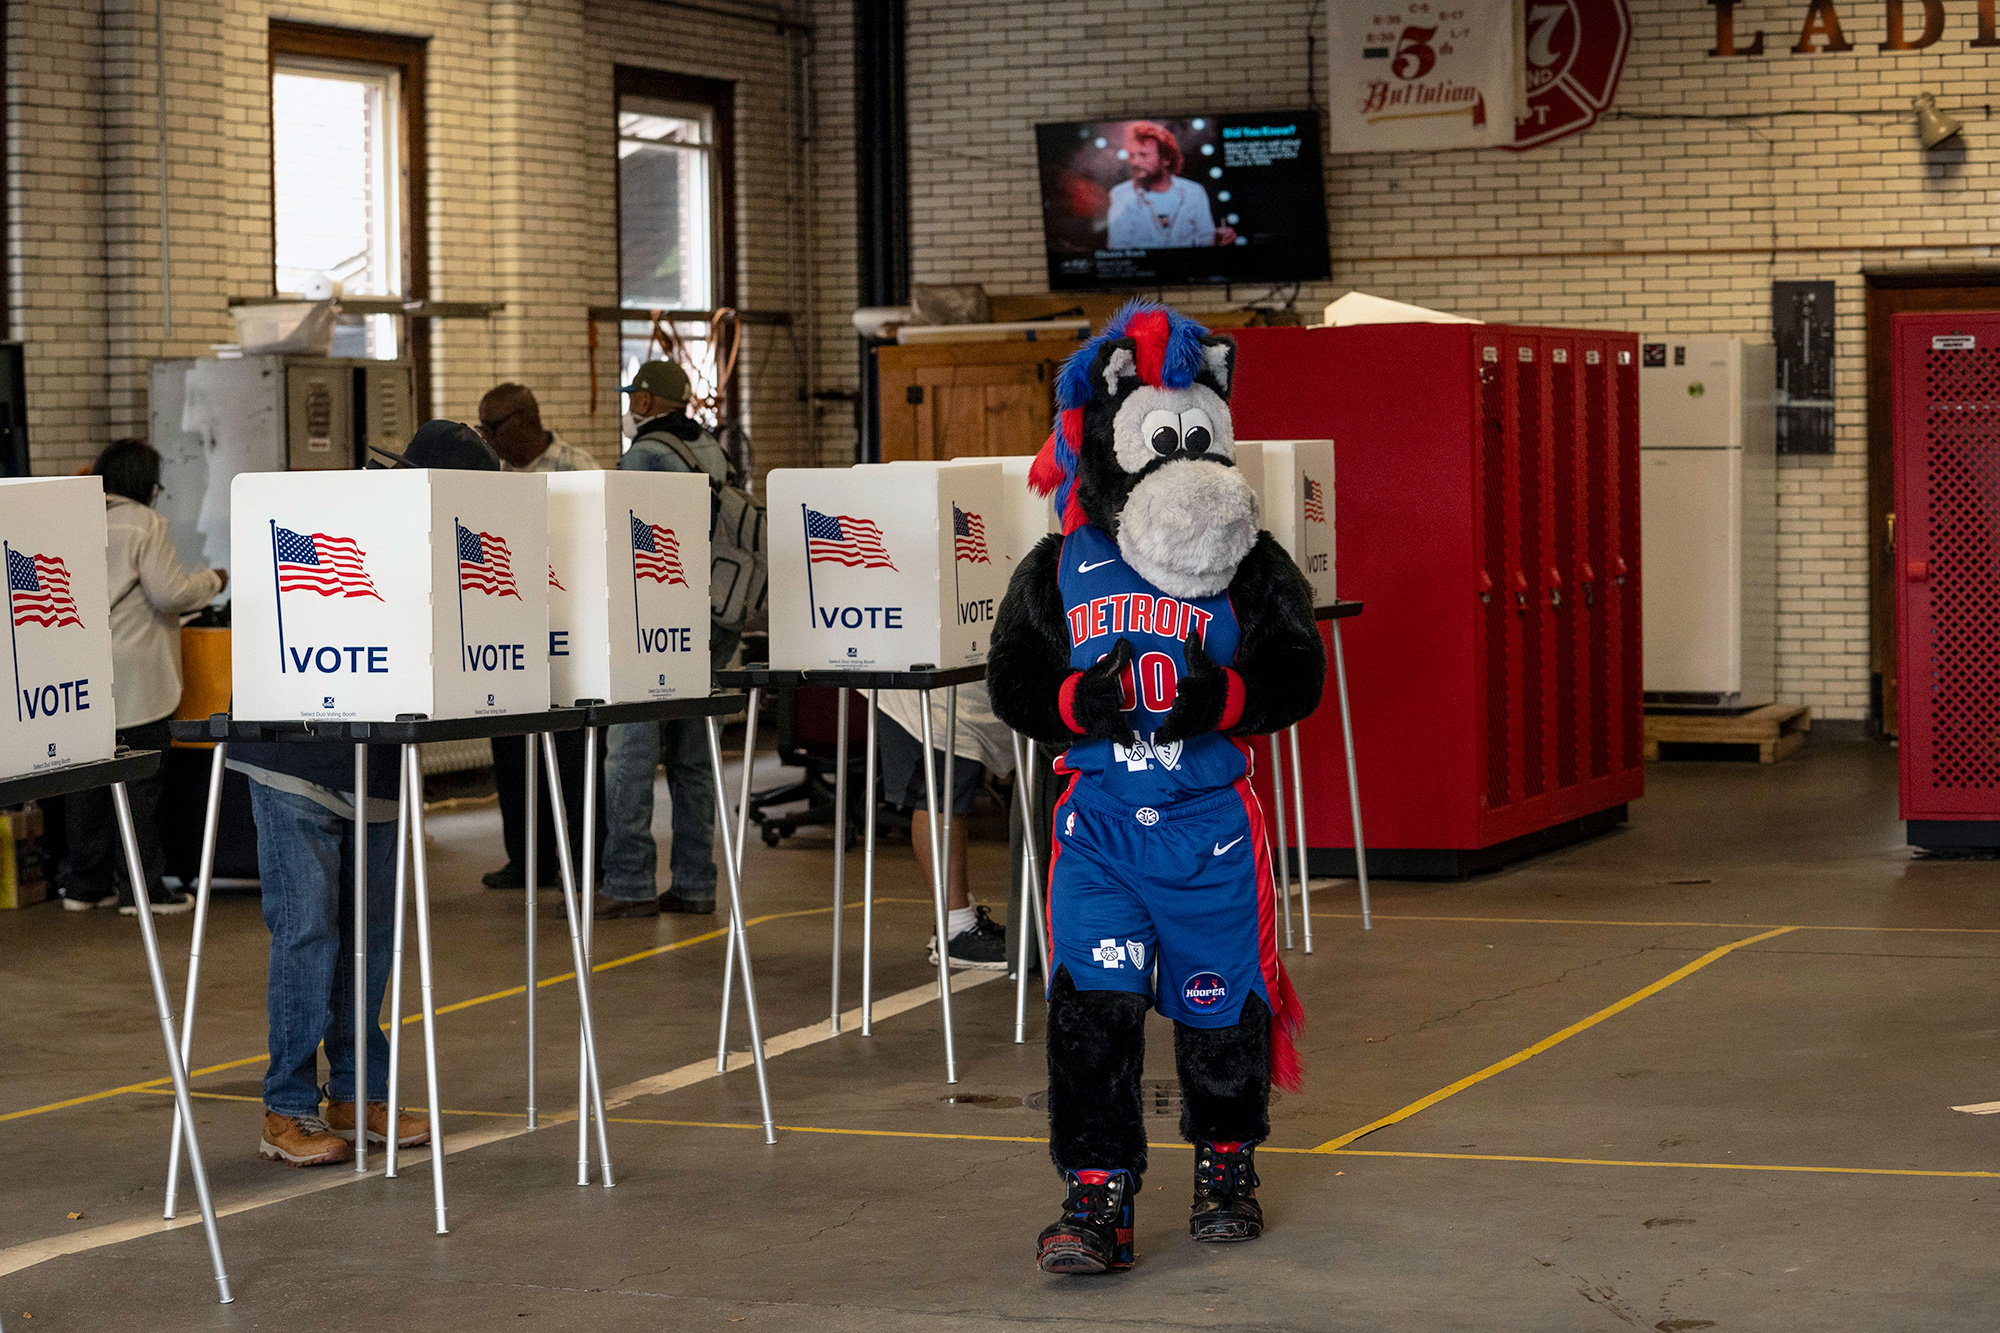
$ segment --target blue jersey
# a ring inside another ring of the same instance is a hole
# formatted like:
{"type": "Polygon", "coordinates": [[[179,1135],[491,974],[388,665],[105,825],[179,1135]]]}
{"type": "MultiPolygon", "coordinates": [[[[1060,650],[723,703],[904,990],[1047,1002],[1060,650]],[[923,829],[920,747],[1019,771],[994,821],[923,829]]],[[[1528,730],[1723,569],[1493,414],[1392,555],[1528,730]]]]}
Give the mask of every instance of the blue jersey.
{"type": "Polygon", "coordinates": [[[1165,595],[1129,567],[1111,536],[1089,524],[1066,536],[1060,554],[1058,581],[1066,612],[1073,669],[1084,670],[1108,655],[1121,637],[1131,641],[1134,659],[1124,678],[1126,716],[1139,739],[1132,747],[1107,740],[1081,740],[1070,747],[1063,761],[1063,770],[1085,774],[1104,794],[1136,806],[1164,806],[1231,786],[1247,772],[1247,759],[1235,743],[1216,731],[1155,747],[1150,738],[1167,717],[1186,669],[1184,642],[1191,630],[1199,630],[1205,655],[1221,666],[1234,665],[1240,630],[1226,593],[1191,601],[1165,595]]]}

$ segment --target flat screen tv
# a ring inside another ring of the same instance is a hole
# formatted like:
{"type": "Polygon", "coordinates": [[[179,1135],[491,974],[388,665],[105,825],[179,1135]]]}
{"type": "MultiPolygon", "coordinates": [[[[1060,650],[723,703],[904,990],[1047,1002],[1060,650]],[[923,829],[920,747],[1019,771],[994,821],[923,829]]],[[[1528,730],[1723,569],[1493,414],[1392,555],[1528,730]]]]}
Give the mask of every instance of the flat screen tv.
{"type": "Polygon", "coordinates": [[[1308,110],[1215,115],[1203,114],[1040,124],[1036,129],[1049,279],[1051,290],[1312,281],[1331,274],[1317,114],[1308,110]]]}

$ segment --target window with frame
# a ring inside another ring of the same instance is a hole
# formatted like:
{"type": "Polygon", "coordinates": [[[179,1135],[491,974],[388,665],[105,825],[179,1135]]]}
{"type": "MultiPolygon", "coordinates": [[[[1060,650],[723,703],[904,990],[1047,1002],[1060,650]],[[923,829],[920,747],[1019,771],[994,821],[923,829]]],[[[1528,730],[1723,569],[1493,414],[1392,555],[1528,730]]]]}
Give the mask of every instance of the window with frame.
{"type": "Polygon", "coordinates": [[[624,67],[617,70],[617,125],[620,308],[638,316],[620,321],[620,383],[626,383],[646,359],[674,359],[688,371],[693,395],[689,412],[714,426],[725,408],[726,393],[717,371],[718,350],[726,366],[731,355],[711,344],[707,312],[732,304],[731,145],[732,86],[723,82],[624,67]]]}
{"type": "MultiPolygon", "coordinates": [[[[347,298],[414,299],[425,296],[423,237],[410,220],[423,217],[423,111],[424,47],[422,41],[301,24],[273,22],[270,31],[272,286],[277,295],[318,296],[334,289],[347,298]]],[[[333,355],[391,359],[406,354],[417,359],[421,393],[428,340],[424,324],[395,314],[343,314],[335,329],[333,355]]]]}

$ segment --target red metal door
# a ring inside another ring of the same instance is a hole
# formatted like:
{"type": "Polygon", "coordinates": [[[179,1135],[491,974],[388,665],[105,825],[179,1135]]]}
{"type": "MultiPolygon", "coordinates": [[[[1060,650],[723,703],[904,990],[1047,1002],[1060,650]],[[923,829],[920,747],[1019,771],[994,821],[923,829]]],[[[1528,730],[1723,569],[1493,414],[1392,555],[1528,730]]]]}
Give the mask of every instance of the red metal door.
{"type": "Polygon", "coordinates": [[[1581,779],[1583,693],[1581,682],[1588,663],[1584,660],[1584,608],[1578,592],[1580,481],[1578,366],[1580,341],[1573,337],[1554,335],[1545,340],[1549,355],[1550,409],[1550,549],[1545,571],[1546,595],[1552,622],[1553,786],[1565,811],[1576,809],[1577,788],[1581,779]]]}
{"type": "Polygon", "coordinates": [[[1897,560],[1899,567],[1898,625],[1901,809],[1904,820],[2000,819],[2000,314],[1895,314],[1892,358],[1897,560]]]}
{"type": "Polygon", "coordinates": [[[1606,470],[1613,487],[1606,507],[1610,526],[1610,609],[1613,621],[1608,638],[1615,647],[1614,693],[1607,718],[1616,738],[1615,768],[1636,781],[1643,770],[1642,659],[1640,592],[1639,395],[1636,338],[1623,334],[1613,341],[1614,426],[1611,464],[1606,470]]]}
{"type": "Polygon", "coordinates": [[[1477,688],[1480,720],[1480,844],[1496,840],[1500,816],[1517,801],[1519,766],[1514,735],[1517,715],[1518,637],[1515,585],[1514,474],[1510,401],[1511,380],[1505,361],[1514,351],[1498,329],[1474,336],[1478,384],[1478,414],[1476,514],[1479,528],[1477,585],[1481,599],[1477,688]]]}

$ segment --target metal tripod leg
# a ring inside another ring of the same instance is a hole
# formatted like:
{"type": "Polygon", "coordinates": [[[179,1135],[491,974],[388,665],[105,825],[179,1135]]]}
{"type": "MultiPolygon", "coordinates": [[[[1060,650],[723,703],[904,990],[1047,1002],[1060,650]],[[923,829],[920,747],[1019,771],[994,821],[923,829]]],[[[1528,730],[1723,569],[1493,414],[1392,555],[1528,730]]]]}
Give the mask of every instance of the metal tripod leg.
{"type": "Polygon", "coordinates": [[[840,1000],[844,901],[845,841],[846,833],[849,736],[848,688],[842,687],[837,690],[836,764],[834,819],[835,855],[833,881],[832,956],[830,994],[830,1033],[839,1035],[841,1014],[840,1000]]]}
{"type": "MultiPolygon", "coordinates": [[[[951,996],[946,907],[948,851],[941,846],[938,810],[938,790],[931,711],[932,691],[923,689],[921,696],[923,761],[931,842],[934,909],[941,1017],[943,1025],[947,1084],[957,1083],[951,996]]],[[[955,686],[949,694],[955,719],[955,686]]],[[[952,760],[947,756],[948,770],[952,760]]]]}
{"type": "Polygon", "coordinates": [[[395,1178],[399,1173],[399,1134],[393,1131],[400,1113],[400,1077],[401,1073],[403,952],[405,939],[408,872],[409,784],[399,765],[396,863],[395,868],[392,955],[388,997],[390,1012],[387,1104],[392,1132],[387,1135],[385,1145],[385,1178],[395,1178]]]}
{"type": "MultiPolygon", "coordinates": [[[[743,846],[747,831],[747,807],[754,761],[760,689],[754,686],[748,691],[744,756],[733,854],[728,851],[731,846],[725,826],[725,853],[732,856],[737,880],[741,879],[743,846]]],[[[727,1072],[727,1037],[730,1011],[733,1001],[733,982],[740,923],[733,918],[725,923],[726,944],[722,999],[717,1048],[717,1072],[727,1072]]],[[[721,819],[727,823],[729,812],[719,764],[716,768],[717,808],[721,819]]],[[[731,913],[735,911],[736,897],[732,897],[731,913]]]]}
{"type": "MultiPolygon", "coordinates": [[[[580,922],[587,919],[588,907],[581,905],[568,839],[567,823],[553,734],[545,734],[540,738],[548,783],[559,875],[569,932],[581,1019],[581,1041],[590,1108],[594,1112],[603,1186],[608,1189],[615,1185],[608,1145],[591,1000],[591,970],[580,922]]],[[[587,1174],[578,1183],[588,1184],[587,1174]]],[[[587,1161],[579,1169],[587,1173],[587,1161]]]]}
{"type": "MultiPolygon", "coordinates": [[[[402,780],[406,784],[415,913],[417,921],[421,1004],[425,1042],[426,1078],[436,1234],[448,1233],[444,1180],[445,1146],[442,1128],[435,1021],[434,975],[427,865],[423,828],[422,773],[419,747],[415,743],[402,745],[402,780]]],[[[397,1125],[392,1113],[388,1128],[393,1135],[397,1125]]]]}
{"type": "Polygon", "coordinates": [[[353,875],[353,1069],[356,1128],[354,1143],[354,1170],[364,1174],[367,1168],[366,1097],[368,1073],[366,1042],[369,1025],[379,1019],[367,1012],[363,997],[367,994],[367,802],[367,744],[354,745],[355,845],[353,875]]]}
{"type": "Polygon", "coordinates": [[[1310,906],[1310,877],[1308,868],[1309,846],[1306,830],[1299,728],[1295,723],[1288,731],[1292,789],[1298,850],[1297,870],[1300,896],[1300,913],[1304,952],[1309,955],[1313,952],[1312,920],[1310,906]]]}
{"type": "Polygon", "coordinates": [[[874,887],[877,809],[875,796],[878,752],[879,690],[871,688],[869,695],[863,798],[865,810],[863,881],[863,934],[861,1000],[861,1034],[865,1037],[872,1036],[874,887]]]}
{"type": "MultiPolygon", "coordinates": [[[[205,936],[212,889],[212,871],[219,819],[219,807],[223,786],[226,743],[217,742],[213,748],[209,789],[205,808],[201,857],[198,872],[196,899],[179,1049],[184,1067],[190,1054],[199,982],[201,952],[205,936]]],[[[179,1108],[176,1104],[163,1212],[165,1219],[172,1219],[175,1215],[182,1146],[182,1128],[179,1108]]]]}
{"type": "Polygon", "coordinates": [[[531,1131],[538,1129],[537,1088],[537,963],[538,827],[539,805],[537,766],[538,736],[530,734],[521,738],[525,753],[524,776],[526,818],[525,833],[525,925],[524,938],[526,994],[526,1128],[531,1131]]]}
{"type": "MultiPolygon", "coordinates": [[[[594,929],[596,839],[595,835],[597,730],[585,728],[585,764],[581,821],[582,843],[580,867],[581,883],[578,888],[583,963],[587,967],[591,961],[594,929]]],[[[580,1033],[578,1099],[578,1185],[588,1185],[590,1125],[596,1079],[595,1055],[589,1031],[580,1033]]],[[[604,1133],[599,1106],[599,1133],[604,1133]]],[[[610,1184],[607,1160],[606,1184],[610,1184]]],[[[588,1026],[587,1010],[584,1022],[588,1026]]]]}
{"type": "Polygon", "coordinates": [[[1354,848],[1364,931],[1372,928],[1368,879],[1351,717],[1339,622],[1335,619],[1330,625],[1336,672],[1337,691],[1344,741],[1353,830],[1354,848]]]}
{"type": "Polygon", "coordinates": [[[1272,733],[1269,737],[1272,788],[1276,819],[1276,860],[1279,876],[1285,949],[1294,948],[1290,873],[1287,852],[1288,844],[1287,815],[1280,745],[1277,733],[1272,733]]]}
{"type": "Polygon", "coordinates": [[[128,881],[132,888],[154,997],[190,1169],[196,1191],[220,1302],[229,1304],[233,1299],[220,1247],[213,1204],[192,1112],[187,1074],[175,1036],[163,966],[150,906],[148,881],[140,857],[126,788],[123,782],[111,784],[113,803],[125,854],[128,881]]]}
{"type": "MultiPolygon", "coordinates": [[[[1039,947],[1046,971],[1047,950],[1046,935],[1042,919],[1041,882],[1035,838],[1034,795],[1037,774],[1033,765],[1024,761],[1022,736],[1015,732],[1011,737],[1017,774],[1017,793],[1023,824],[1023,921],[1009,923],[1020,940],[1016,956],[1017,979],[1015,1044],[1024,1044],[1029,947],[1039,947]]],[[[1033,742],[1028,742],[1026,749],[1031,760],[1035,752],[1033,742]]]]}
{"type": "MultiPolygon", "coordinates": [[[[730,895],[731,935],[736,944],[751,1042],[752,1063],[756,1072],[766,1143],[775,1143],[775,1130],[769,1095],[765,1053],[755,992],[740,888],[741,842],[743,825],[739,823],[736,844],[732,849],[726,814],[719,806],[718,826],[723,842],[730,895]]],[[[712,716],[705,719],[712,767],[719,792],[723,775],[718,721],[712,716]]],[[[755,752],[746,747],[745,790],[747,800],[749,757],[755,752]]],[[[754,710],[751,731],[754,735],[754,710]]]]}

